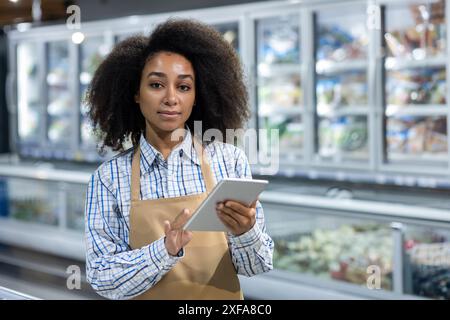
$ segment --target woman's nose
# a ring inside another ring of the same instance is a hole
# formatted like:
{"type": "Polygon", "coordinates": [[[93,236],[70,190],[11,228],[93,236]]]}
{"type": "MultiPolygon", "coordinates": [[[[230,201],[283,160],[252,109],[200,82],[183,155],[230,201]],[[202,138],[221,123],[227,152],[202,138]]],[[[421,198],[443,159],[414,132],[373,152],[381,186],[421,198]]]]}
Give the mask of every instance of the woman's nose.
{"type": "Polygon", "coordinates": [[[177,99],[175,91],[173,88],[168,88],[167,93],[166,91],[166,95],[164,98],[164,104],[169,105],[174,105],[177,103],[177,99]]]}

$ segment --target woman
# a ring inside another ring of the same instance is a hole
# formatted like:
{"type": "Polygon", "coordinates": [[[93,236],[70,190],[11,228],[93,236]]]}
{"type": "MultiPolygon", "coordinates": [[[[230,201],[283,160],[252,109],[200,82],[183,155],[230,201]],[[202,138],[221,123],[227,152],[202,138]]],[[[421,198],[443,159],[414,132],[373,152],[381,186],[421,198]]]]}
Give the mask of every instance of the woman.
{"type": "Polygon", "coordinates": [[[192,136],[195,121],[201,121],[202,133],[209,129],[217,129],[225,135],[225,129],[239,129],[248,118],[247,97],[239,59],[231,46],[213,28],[191,20],[169,20],[156,28],[150,37],[133,37],[118,44],[99,67],[94,76],[88,92],[89,113],[96,131],[101,134],[103,145],[121,151],[128,136],[132,140],[133,147],[101,165],[93,175],[88,186],[86,208],[87,280],[100,295],[113,299],[242,299],[237,273],[250,276],[272,270],[273,241],[266,232],[262,207],[258,201],[249,207],[233,201],[217,204],[217,214],[229,231],[225,233],[213,232],[194,233],[182,230],[183,225],[216,183],[225,177],[251,178],[251,172],[245,154],[233,145],[219,142],[201,143],[199,137],[192,136]],[[184,129],[185,133],[174,139],[174,133],[184,129]]]}

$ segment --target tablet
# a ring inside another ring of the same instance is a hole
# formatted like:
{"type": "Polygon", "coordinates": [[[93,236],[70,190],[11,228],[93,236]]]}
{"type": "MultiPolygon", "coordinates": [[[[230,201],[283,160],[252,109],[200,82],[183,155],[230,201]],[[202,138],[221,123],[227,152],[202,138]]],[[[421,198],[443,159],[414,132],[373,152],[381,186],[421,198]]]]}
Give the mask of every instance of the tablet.
{"type": "Polygon", "coordinates": [[[183,228],[184,230],[195,231],[227,231],[226,227],[218,217],[216,211],[216,206],[217,202],[223,202],[227,200],[233,200],[249,206],[255,201],[268,184],[267,180],[246,179],[232,178],[223,178],[213,189],[206,199],[199,206],[191,217],[186,223],[183,228]]]}

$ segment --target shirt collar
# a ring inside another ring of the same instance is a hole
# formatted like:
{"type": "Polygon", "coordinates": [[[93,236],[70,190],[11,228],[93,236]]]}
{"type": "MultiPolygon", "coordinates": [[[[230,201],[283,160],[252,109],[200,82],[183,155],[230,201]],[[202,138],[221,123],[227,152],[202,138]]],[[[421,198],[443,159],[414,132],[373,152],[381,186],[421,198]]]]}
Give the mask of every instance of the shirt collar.
{"type": "MultiPolygon", "coordinates": [[[[141,134],[139,145],[141,150],[141,157],[140,166],[141,172],[149,172],[152,166],[153,162],[157,159],[163,162],[163,157],[161,153],[152,145],[145,139],[145,135],[141,134]]],[[[175,156],[182,156],[187,158],[191,160],[194,164],[200,165],[200,161],[192,143],[192,138],[190,130],[187,128],[183,141],[174,148],[169,156],[169,159],[175,156]]]]}

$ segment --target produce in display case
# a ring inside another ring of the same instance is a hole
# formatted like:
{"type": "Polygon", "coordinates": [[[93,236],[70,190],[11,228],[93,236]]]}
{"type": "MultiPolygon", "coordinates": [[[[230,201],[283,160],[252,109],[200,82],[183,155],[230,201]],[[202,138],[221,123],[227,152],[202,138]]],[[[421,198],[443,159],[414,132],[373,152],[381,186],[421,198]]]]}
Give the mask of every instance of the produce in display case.
{"type": "Polygon", "coordinates": [[[58,41],[56,42],[51,42],[47,44],[47,61],[48,71],[46,79],[47,81],[48,101],[47,110],[48,122],[47,137],[50,144],[64,145],[67,148],[73,133],[72,128],[72,115],[73,109],[71,103],[69,87],[69,49],[67,41],[58,41]]]}
{"type": "Polygon", "coordinates": [[[342,225],[334,230],[316,228],[309,233],[294,234],[278,238],[274,236],[275,249],[274,254],[274,264],[275,268],[301,273],[305,273],[327,279],[332,279],[354,283],[366,287],[368,274],[366,269],[373,264],[379,266],[381,271],[381,289],[392,290],[392,271],[393,243],[390,230],[385,225],[373,224],[360,224],[350,224],[342,225]]]}
{"type": "Polygon", "coordinates": [[[322,116],[329,114],[341,107],[367,107],[367,96],[368,90],[367,85],[366,72],[352,71],[333,76],[319,76],[316,86],[317,108],[317,113],[322,116]]]}
{"type": "Polygon", "coordinates": [[[408,228],[405,240],[405,246],[408,260],[408,264],[406,270],[410,272],[406,274],[405,280],[409,285],[412,294],[435,299],[450,299],[450,234],[448,230],[420,228],[408,228]]]}
{"type": "Polygon", "coordinates": [[[67,191],[67,226],[69,229],[80,230],[84,230],[85,224],[85,215],[84,208],[86,193],[86,189],[84,185],[77,185],[73,184],[68,186],[67,191]]]}
{"type": "Polygon", "coordinates": [[[402,155],[419,157],[429,155],[440,155],[444,158],[447,157],[447,152],[448,148],[447,141],[447,122],[446,117],[431,117],[403,116],[401,117],[391,117],[387,118],[386,131],[386,137],[388,157],[394,159],[402,155]]]}
{"type": "MultiPolygon", "coordinates": [[[[17,90],[18,112],[18,133],[19,143],[22,145],[39,143],[42,134],[43,118],[42,102],[40,97],[41,83],[39,78],[40,68],[38,60],[39,44],[34,42],[23,42],[17,45],[17,90]]],[[[26,153],[26,148],[22,148],[22,152],[26,153]]]]}
{"type": "Polygon", "coordinates": [[[341,116],[343,117],[329,118],[319,118],[319,156],[327,158],[336,158],[339,160],[343,157],[350,157],[354,159],[368,159],[368,144],[367,140],[368,136],[367,129],[367,118],[364,116],[341,116]]]}
{"type": "Polygon", "coordinates": [[[438,0],[436,1],[419,1],[413,4],[391,5],[387,5],[386,16],[386,32],[384,36],[388,51],[388,56],[398,58],[415,60],[419,60],[433,56],[441,56],[445,55],[446,45],[446,31],[445,0],[438,0]]]}
{"type": "Polygon", "coordinates": [[[414,68],[416,69],[394,70],[387,72],[386,90],[388,110],[394,106],[421,105],[446,105],[446,73],[445,68],[414,68]]]}
{"type": "Polygon", "coordinates": [[[9,217],[26,222],[50,225],[58,225],[58,212],[60,208],[58,206],[58,201],[54,201],[55,197],[59,192],[54,183],[38,181],[33,181],[16,178],[10,178],[8,181],[9,217]]]}

